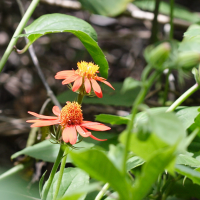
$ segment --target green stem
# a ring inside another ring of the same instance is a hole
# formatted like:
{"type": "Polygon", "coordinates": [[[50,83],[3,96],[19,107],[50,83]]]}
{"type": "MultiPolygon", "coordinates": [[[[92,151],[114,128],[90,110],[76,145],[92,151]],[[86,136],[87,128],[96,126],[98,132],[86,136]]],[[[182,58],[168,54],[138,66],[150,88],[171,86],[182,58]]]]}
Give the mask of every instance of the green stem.
{"type": "Polygon", "coordinates": [[[17,36],[23,31],[23,29],[27,23],[28,21],[35,9],[40,0],[32,0],[32,1],[24,16],[23,17],[18,26],[9,44],[0,62],[0,72],[2,71],[5,64],[8,59],[8,58],[12,51],[14,46],[17,42],[18,40],[17,36]]]}
{"type": "MultiPolygon", "coordinates": [[[[78,97],[78,102],[81,106],[84,96],[85,90],[84,84],[82,84],[82,87],[81,85],[78,97]]],[[[83,76],[82,83],[84,83],[84,78],[83,76]]]]}
{"type": "Polygon", "coordinates": [[[131,113],[131,118],[128,124],[126,131],[127,131],[127,135],[125,143],[125,147],[123,159],[123,172],[125,175],[126,171],[126,162],[129,148],[130,144],[130,140],[132,129],[133,129],[134,121],[136,115],[138,110],[138,106],[144,101],[146,94],[160,72],[154,72],[149,79],[146,84],[147,85],[143,85],[143,87],[140,92],[133,104],[132,110],[131,113]]]}
{"type": "Polygon", "coordinates": [[[69,149],[67,145],[65,145],[65,147],[64,156],[62,160],[60,169],[59,174],[59,175],[56,188],[54,195],[53,200],[56,200],[58,195],[62,179],[63,174],[65,167],[67,156],[69,149]]]}
{"type": "Polygon", "coordinates": [[[181,104],[190,96],[200,88],[200,87],[197,83],[189,89],[183,94],[169,107],[166,112],[171,112],[173,111],[181,104]]]}
{"type": "Polygon", "coordinates": [[[164,93],[163,101],[163,105],[164,107],[167,99],[169,87],[169,76],[171,72],[171,70],[169,70],[166,76],[165,88],[164,93]]]}
{"type": "Polygon", "coordinates": [[[110,186],[110,184],[108,183],[106,183],[96,197],[95,200],[101,200],[101,199],[104,195],[110,186]]]}
{"type": "Polygon", "coordinates": [[[173,19],[174,17],[174,0],[170,0],[170,30],[169,39],[172,40],[173,39],[174,29],[173,19]]]}
{"type": "Polygon", "coordinates": [[[57,169],[64,154],[65,148],[62,148],[66,146],[61,144],[60,144],[60,147],[59,152],[53,167],[47,183],[47,185],[44,191],[42,198],[44,200],[46,200],[48,193],[52,183],[54,177],[56,173],[57,169]]]}
{"type": "Polygon", "coordinates": [[[150,39],[151,43],[154,43],[158,41],[158,35],[157,37],[158,31],[158,24],[157,17],[159,13],[159,10],[160,0],[156,0],[155,3],[154,14],[154,18],[152,22],[152,26],[151,37],[150,39]]]}

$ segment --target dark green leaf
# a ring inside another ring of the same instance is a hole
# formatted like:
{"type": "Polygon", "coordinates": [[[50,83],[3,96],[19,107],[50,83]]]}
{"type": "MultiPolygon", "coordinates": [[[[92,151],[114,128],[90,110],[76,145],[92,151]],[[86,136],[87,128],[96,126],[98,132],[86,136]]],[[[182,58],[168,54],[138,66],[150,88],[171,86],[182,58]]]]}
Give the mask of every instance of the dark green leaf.
{"type": "MultiPolygon", "coordinates": [[[[81,170],[77,168],[65,168],[64,171],[60,187],[58,195],[57,199],[58,198],[60,198],[64,196],[69,194],[74,193],[79,189],[84,186],[89,184],[89,177],[86,173],[81,170]]],[[[54,177],[53,181],[48,194],[46,200],[52,200],[55,192],[55,189],[57,185],[59,174],[59,172],[58,171],[54,177]]],[[[85,198],[85,194],[81,194],[82,198],[79,198],[79,200],[83,200],[85,198]]],[[[43,188],[43,192],[45,190],[48,180],[47,180],[43,188]]]]}
{"type": "Polygon", "coordinates": [[[110,1],[104,0],[79,0],[84,8],[88,10],[93,13],[101,15],[110,16],[114,16],[118,15],[124,11],[125,9],[126,11],[127,4],[133,0],[108,0],[110,1]]]}
{"type": "Polygon", "coordinates": [[[42,16],[37,19],[31,24],[25,28],[25,30],[26,34],[22,34],[17,37],[27,37],[29,40],[31,44],[40,37],[46,34],[62,32],[68,32],[72,33],[79,38],[94,60],[96,64],[100,66],[99,70],[102,76],[106,78],[107,78],[108,72],[108,64],[106,59],[102,51],[99,47],[97,43],[97,36],[95,30],[86,22],[85,21],[75,17],[63,14],[55,13],[57,14],[47,14],[42,16]]]}
{"type": "Polygon", "coordinates": [[[70,153],[73,160],[75,164],[88,173],[94,178],[101,181],[110,183],[111,187],[116,191],[118,192],[122,200],[123,199],[129,200],[130,198],[130,186],[126,179],[122,174],[108,158],[103,152],[95,149],[91,150],[93,149],[78,153],[72,152],[70,153]]]}
{"type": "MultiPolygon", "coordinates": [[[[125,92],[127,93],[123,94],[120,92],[122,87],[122,83],[111,83],[115,89],[116,90],[111,89],[111,88],[104,85],[103,84],[102,90],[103,88],[103,101],[101,98],[93,97],[94,98],[88,97],[89,96],[84,97],[83,102],[85,104],[98,104],[105,105],[124,106],[128,107],[132,106],[132,105],[140,90],[139,88],[135,88],[131,93],[129,92],[125,92]]],[[[71,91],[72,90],[67,90],[67,91],[61,94],[57,97],[60,103],[64,103],[67,101],[73,101],[77,99],[77,94],[71,91]]]]}

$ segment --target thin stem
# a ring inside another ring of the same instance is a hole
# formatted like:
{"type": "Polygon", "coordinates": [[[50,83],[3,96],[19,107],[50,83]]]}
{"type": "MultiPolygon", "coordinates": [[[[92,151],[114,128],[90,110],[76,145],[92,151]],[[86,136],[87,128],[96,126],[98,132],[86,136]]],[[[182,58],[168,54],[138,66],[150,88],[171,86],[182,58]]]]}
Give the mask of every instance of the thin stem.
{"type": "Polygon", "coordinates": [[[59,192],[60,186],[62,179],[63,174],[65,167],[67,156],[69,149],[67,145],[65,145],[65,147],[64,156],[62,160],[60,169],[59,174],[59,175],[56,188],[54,195],[53,200],[56,200],[59,192]]]}
{"type": "MultiPolygon", "coordinates": [[[[30,43],[28,39],[26,37],[25,39],[27,44],[25,49],[28,49],[29,47],[29,52],[35,67],[36,67],[36,69],[40,78],[42,81],[43,85],[44,85],[47,92],[47,94],[50,98],[53,103],[61,109],[61,106],[54,94],[47,82],[44,75],[42,71],[37,57],[35,51],[32,44],[31,46],[30,43]]],[[[22,17],[24,16],[24,12],[23,3],[22,5],[21,0],[17,0],[18,5],[21,13],[22,17]]]]}
{"type": "Polygon", "coordinates": [[[47,183],[47,185],[44,191],[42,198],[44,200],[46,200],[48,193],[52,183],[54,177],[56,173],[57,169],[64,154],[65,149],[62,147],[65,145],[60,144],[60,147],[59,152],[53,167],[47,183]]]}
{"type": "Polygon", "coordinates": [[[166,112],[171,112],[173,111],[180,105],[190,96],[200,88],[200,87],[197,83],[189,89],[183,94],[169,107],[166,112]]]}
{"type": "Polygon", "coordinates": [[[173,19],[174,17],[174,0],[170,0],[170,30],[169,39],[172,40],[173,39],[174,29],[173,19]]]}
{"type": "Polygon", "coordinates": [[[109,182],[108,184],[107,182],[102,188],[101,190],[96,197],[95,200],[101,200],[101,199],[104,195],[110,186],[109,182]]]}
{"type": "Polygon", "coordinates": [[[125,147],[123,159],[123,172],[125,175],[126,171],[126,162],[129,148],[130,144],[130,140],[132,129],[133,129],[134,121],[136,115],[138,110],[138,106],[144,101],[145,97],[146,94],[149,89],[152,85],[156,78],[160,72],[154,72],[149,79],[146,84],[147,85],[143,85],[143,87],[140,92],[133,104],[132,111],[131,110],[131,115],[132,115],[127,127],[126,132],[127,130],[127,135],[125,143],[125,147]]]}
{"type": "Polygon", "coordinates": [[[33,0],[30,5],[22,19],[19,24],[9,44],[1,60],[0,61],[0,72],[2,71],[4,66],[8,59],[8,58],[12,51],[14,46],[17,42],[18,40],[17,36],[23,31],[23,29],[27,23],[28,21],[35,9],[40,0],[33,0]]]}
{"type": "Polygon", "coordinates": [[[83,82],[84,84],[84,78],[83,76],[82,85],[80,88],[80,89],[78,97],[78,103],[81,105],[84,97],[85,89],[83,82]]]}
{"type": "Polygon", "coordinates": [[[157,17],[159,13],[159,10],[160,0],[156,0],[155,3],[154,14],[154,18],[152,22],[152,29],[151,33],[152,32],[150,40],[152,44],[153,43],[154,43],[158,41],[158,35],[157,37],[158,31],[158,24],[157,17]]]}

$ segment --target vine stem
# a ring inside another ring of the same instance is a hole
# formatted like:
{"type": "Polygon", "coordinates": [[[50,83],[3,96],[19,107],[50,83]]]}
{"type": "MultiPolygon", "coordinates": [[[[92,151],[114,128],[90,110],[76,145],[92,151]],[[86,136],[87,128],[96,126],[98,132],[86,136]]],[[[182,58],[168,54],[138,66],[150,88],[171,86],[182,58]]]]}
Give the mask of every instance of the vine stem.
{"type": "Polygon", "coordinates": [[[170,30],[169,39],[172,40],[173,39],[174,27],[173,21],[174,15],[174,0],[170,0],[170,30]]]}
{"type": "Polygon", "coordinates": [[[101,200],[101,199],[104,195],[110,186],[109,182],[108,184],[107,182],[102,188],[101,190],[96,197],[95,200],[101,200]]]}
{"type": "Polygon", "coordinates": [[[0,61],[0,72],[2,71],[5,64],[8,59],[8,58],[12,51],[14,46],[17,42],[18,40],[17,36],[23,31],[23,29],[27,23],[29,19],[34,11],[40,0],[32,0],[32,1],[25,14],[19,24],[9,44],[1,60],[0,61]]]}
{"type": "Polygon", "coordinates": [[[200,86],[196,83],[195,85],[190,88],[183,94],[169,107],[166,112],[171,112],[173,111],[183,102],[190,96],[200,88],[200,86]]]}
{"type": "Polygon", "coordinates": [[[57,184],[54,195],[53,200],[56,200],[58,195],[62,179],[63,175],[63,174],[65,167],[67,156],[69,149],[67,145],[65,145],[65,147],[64,156],[62,160],[60,169],[59,174],[59,175],[58,179],[57,184]]]}
{"type": "Polygon", "coordinates": [[[53,167],[47,183],[47,185],[44,191],[42,198],[44,200],[46,200],[48,193],[52,183],[54,177],[56,173],[58,167],[60,163],[65,151],[65,146],[67,145],[64,145],[60,144],[60,147],[59,152],[53,167]]]}
{"type": "Polygon", "coordinates": [[[123,159],[123,172],[125,175],[126,171],[126,162],[129,148],[130,144],[130,140],[132,129],[134,124],[134,120],[138,110],[138,106],[144,101],[146,93],[147,93],[149,89],[152,85],[155,80],[160,73],[161,72],[154,72],[149,79],[145,85],[144,84],[139,94],[133,104],[132,111],[131,110],[131,115],[132,115],[127,127],[126,131],[127,133],[127,135],[125,143],[125,147],[123,159]]]}

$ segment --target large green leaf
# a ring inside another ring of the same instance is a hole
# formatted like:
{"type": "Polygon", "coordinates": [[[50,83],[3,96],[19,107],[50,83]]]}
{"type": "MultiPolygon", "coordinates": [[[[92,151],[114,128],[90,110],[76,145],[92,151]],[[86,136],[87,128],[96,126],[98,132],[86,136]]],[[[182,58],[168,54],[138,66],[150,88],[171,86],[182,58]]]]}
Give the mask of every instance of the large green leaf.
{"type": "MultiPolygon", "coordinates": [[[[27,155],[31,157],[49,162],[55,162],[56,159],[58,154],[59,148],[59,144],[54,144],[49,141],[51,140],[46,140],[44,141],[39,143],[32,146],[26,148],[14,154],[13,154],[11,158],[13,159],[21,155],[27,155]]],[[[108,140],[103,142],[94,140],[91,138],[84,138],[84,141],[81,142],[73,146],[76,147],[78,147],[73,151],[81,151],[85,149],[86,148],[90,148],[94,146],[99,146],[107,150],[108,150],[110,144],[116,144],[117,142],[117,138],[115,134],[102,132],[93,132],[93,136],[94,135],[99,138],[105,139],[109,139],[108,140]]],[[[67,162],[71,162],[70,156],[68,156],[67,161],[67,162]]]]}
{"type": "MultiPolygon", "coordinates": [[[[196,14],[191,12],[186,8],[177,4],[175,4],[174,7],[174,17],[177,18],[185,20],[193,23],[196,22],[200,21],[200,19],[199,15],[196,14]]],[[[155,0],[151,1],[146,1],[138,0],[140,1],[135,1],[134,4],[140,8],[144,10],[148,10],[153,12],[155,7],[155,0]]],[[[169,3],[161,1],[160,5],[159,6],[159,12],[166,15],[170,15],[170,7],[169,3]]]]}
{"type": "MultiPolygon", "coordinates": [[[[107,86],[103,85],[102,84],[103,96],[103,100],[100,98],[95,97],[91,98],[92,97],[85,96],[83,100],[83,103],[88,104],[100,104],[105,105],[124,106],[128,107],[132,106],[132,105],[140,90],[139,86],[138,88],[137,86],[130,94],[130,91],[123,94],[121,93],[122,83],[111,83],[115,89],[116,90],[114,90],[107,86]]],[[[61,94],[57,97],[60,103],[64,103],[67,101],[73,101],[77,99],[77,94],[71,91],[72,90],[67,90],[67,91],[61,94]]]]}
{"type": "Polygon", "coordinates": [[[126,11],[127,4],[134,0],[108,0],[79,0],[84,8],[88,10],[93,13],[101,15],[110,16],[114,16],[118,15],[124,11],[125,9],[126,11]]]}
{"type": "Polygon", "coordinates": [[[186,40],[193,39],[197,39],[197,42],[200,36],[200,25],[198,24],[193,24],[193,26],[192,24],[184,34],[184,36],[186,40]]]}
{"type": "Polygon", "coordinates": [[[140,165],[144,164],[144,160],[137,156],[134,156],[128,159],[126,164],[127,166],[127,171],[131,171],[130,170],[135,168],[136,167],[140,166],[140,165]]]}
{"type": "Polygon", "coordinates": [[[187,165],[185,166],[196,167],[200,167],[200,161],[188,155],[185,155],[181,154],[179,155],[178,156],[176,162],[176,164],[187,165]]]}
{"type": "MultiPolygon", "coordinates": [[[[80,188],[89,184],[89,178],[88,174],[77,168],[65,168],[64,171],[60,187],[58,195],[57,199],[58,198],[60,198],[73,192],[74,192],[80,188]]],[[[44,200],[52,200],[55,192],[55,189],[57,185],[59,174],[59,172],[58,171],[55,175],[49,191],[46,199],[44,200]]],[[[44,192],[47,185],[48,180],[44,183],[43,191],[44,192]]],[[[81,194],[82,198],[78,198],[79,200],[83,200],[85,197],[86,196],[81,194]]]]}
{"type": "Polygon", "coordinates": [[[70,154],[75,164],[82,169],[88,173],[94,178],[101,181],[110,183],[110,185],[114,190],[118,192],[122,200],[123,199],[129,200],[131,196],[130,195],[130,189],[131,187],[124,176],[122,174],[109,159],[103,152],[95,149],[91,149],[89,150],[78,153],[72,152],[70,154]]]}
{"type": "Polygon", "coordinates": [[[144,198],[148,193],[153,184],[161,173],[166,169],[168,165],[173,162],[175,157],[174,154],[174,153],[176,146],[173,146],[169,148],[163,150],[163,149],[158,151],[153,155],[149,161],[145,163],[142,169],[142,171],[140,175],[136,180],[133,189],[133,194],[134,200],[140,200],[144,198]]]}
{"type": "Polygon", "coordinates": [[[55,13],[57,14],[47,14],[40,17],[28,26],[25,29],[26,34],[22,34],[17,37],[27,37],[29,40],[31,45],[34,41],[35,41],[40,37],[46,34],[62,32],[68,32],[72,33],[79,38],[94,60],[96,64],[100,66],[99,70],[102,76],[106,78],[107,78],[108,72],[108,64],[106,59],[102,51],[98,45],[97,42],[97,36],[95,30],[92,28],[93,27],[83,20],[75,17],[63,14],[55,13]]]}
{"type": "Polygon", "coordinates": [[[187,176],[189,178],[194,182],[192,183],[196,183],[200,185],[200,172],[198,172],[190,168],[186,167],[182,165],[176,165],[175,169],[176,171],[177,172],[182,175],[185,176],[187,176]]]}

